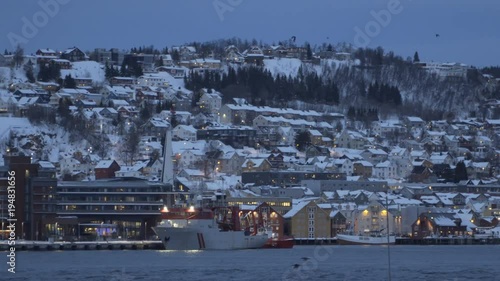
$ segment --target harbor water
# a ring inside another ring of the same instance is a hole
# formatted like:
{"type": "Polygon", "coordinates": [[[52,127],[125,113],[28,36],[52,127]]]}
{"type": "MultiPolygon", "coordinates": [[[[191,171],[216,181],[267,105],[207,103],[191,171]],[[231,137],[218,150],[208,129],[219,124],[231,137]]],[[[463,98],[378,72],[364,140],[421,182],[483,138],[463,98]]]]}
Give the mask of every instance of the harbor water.
{"type": "Polygon", "coordinates": [[[154,250],[144,251],[132,250],[114,251],[110,250],[64,251],[24,251],[16,253],[16,273],[9,273],[7,262],[2,262],[4,272],[0,273],[0,280],[16,281],[21,280],[79,280],[104,280],[108,281],[137,280],[157,281],[174,280],[178,281],[211,280],[309,280],[389,280],[447,280],[451,281],[468,280],[500,280],[499,245],[424,246],[404,245],[391,246],[388,251],[387,246],[347,246],[330,245],[326,246],[297,246],[291,249],[270,249],[227,251],[176,251],[154,250]]]}

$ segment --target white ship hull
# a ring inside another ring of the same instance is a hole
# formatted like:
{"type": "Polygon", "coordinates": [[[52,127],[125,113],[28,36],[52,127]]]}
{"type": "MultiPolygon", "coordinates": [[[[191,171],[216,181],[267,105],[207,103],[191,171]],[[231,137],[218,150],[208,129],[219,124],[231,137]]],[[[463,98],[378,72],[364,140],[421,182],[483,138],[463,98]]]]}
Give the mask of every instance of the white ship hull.
{"type": "Polygon", "coordinates": [[[337,234],[337,241],[339,244],[346,245],[378,245],[395,244],[395,236],[389,236],[389,241],[387,236],[363,236],[353,235],[337,234]]]}
{"type": "Polygon", "coordinates": [[[218,227],[213,220],[189,220],[189,223],[185,220],[172,220],[153,228],[156,233],[163,243],[166,250],[228,250],[243,249],[262,248],[268,239],[267,234],[257,235],[245,235],[245,231],[220,231],[218,227]]]}

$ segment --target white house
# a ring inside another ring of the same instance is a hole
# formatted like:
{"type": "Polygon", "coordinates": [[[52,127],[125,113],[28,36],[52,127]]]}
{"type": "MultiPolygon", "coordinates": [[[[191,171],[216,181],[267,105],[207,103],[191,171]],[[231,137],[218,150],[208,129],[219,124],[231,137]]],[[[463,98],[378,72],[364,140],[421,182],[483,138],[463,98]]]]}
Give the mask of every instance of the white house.
{"type": "Polygon", "coordinates": [[[222,98],[220,94],[218,93],[209,93],[205,92],[200,98],[198,104],[201,109],[205,109],[209,111],[209,112],[213,114],[217,114],[221,108],[222,106],[222,98]]]}
{"type": "Polygon", "coordinates": [[[178,125],[172,130],[172,134],[173,138],[179,139],[179,140],[196,141],[197,137],[196,132],[198,131],[191,125],[178,125]]]}
{"type": "Polygon", "coordinates": [[[397,178],[398,176],[397,170],[397,166],[396,164],[392,162],[387,160],[388,161],[381,162],[374,166],[372,171],[372,175],[376,178],[385,179],[390,179],[397,178]]]}

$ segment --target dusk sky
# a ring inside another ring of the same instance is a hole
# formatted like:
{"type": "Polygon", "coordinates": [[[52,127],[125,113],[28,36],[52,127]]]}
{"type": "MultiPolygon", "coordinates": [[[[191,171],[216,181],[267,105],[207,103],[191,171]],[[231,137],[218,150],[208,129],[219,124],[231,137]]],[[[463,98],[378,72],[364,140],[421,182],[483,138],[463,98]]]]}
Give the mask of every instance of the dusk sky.
{"type": "Polygon", "coordinates": [[[26,53],[32,53],[41,48],[61,49],[76,46],[85,51],[92,50],[97,47],[129,49],[134,46],[153,45],[159,49],[194,41],[203,41],[235,37],[261,40],[266,43],[273,43],[296,36],[298,45],[307,41],[313,44],[347,42],[359,47],[360,43],[369,47],[381,46],[387,51],[392,50],[403,57],[412,56],[415,51],[419,52],[421,61],[461,62],[477,66],[500,65],[500,15],[500,1],[496,0],[398,0],[317,0],[313,1],[293,0],[147,0],[139,1],[125,0],[87,1],[75,0],[4,0],[0,14],[0,50],[13,50],[13,42],[21,41],[26,53]],[[391,19],[383,18],[386,22],[377,23],[373,13],[383,15],[390,15],[391,19]],[[39,3],[62,3],[51,6],[47,13],[39,3]],[[357,35],[359,29],[366,35],[357,35]]]}

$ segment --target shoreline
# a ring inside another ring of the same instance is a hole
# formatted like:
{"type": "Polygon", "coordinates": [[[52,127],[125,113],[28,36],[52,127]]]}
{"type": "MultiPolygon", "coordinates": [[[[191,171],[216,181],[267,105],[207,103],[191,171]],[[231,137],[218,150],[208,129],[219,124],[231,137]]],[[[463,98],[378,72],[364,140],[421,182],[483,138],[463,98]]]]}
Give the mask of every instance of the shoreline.
{"type": "MultiPolygon", "coordinates": [[[[74,242],[60,241],[51,242],[47,241],[32,241],[22,240],[16,242],[15,251],[52,251],[99,250],[165,250],[164,246],[162,242],[158,240],[136,241],[76,241],[74,242]]],[[[437,238],[425,238],[421,239],[403,238],[396,238],[396,243],[390,246],[407,245],[481,245],[500,245],[500,238],[474,238],[470,237],[466,238],[456,237],[439,237],[437,238]]],[[[315,239],[299,238],[294,240],[294,246],[327,245],[340,245],[336,238],[322,238],[315,239]]],[[[0,241],[0,251],[5,252],[9,251],[10,247],[6,241],[0,241]]]]}
{"type": "MultiPolygon", "coordinates": [[[[14,247],[16,251],[43,251],[66,250],[72,251],[73,250],[160,250],[164,249],[163,243],[159,240],[133,241],[123,241],[119,240],[105,241],[76,241],[72,242],[64,241],[56,241],[52,242],[46,241],[39,241],[17,240],[14,247]]],[[[7,241],[0,241],[0,251],[8,251],[12,245],[8,245],[7,241]]]]}

